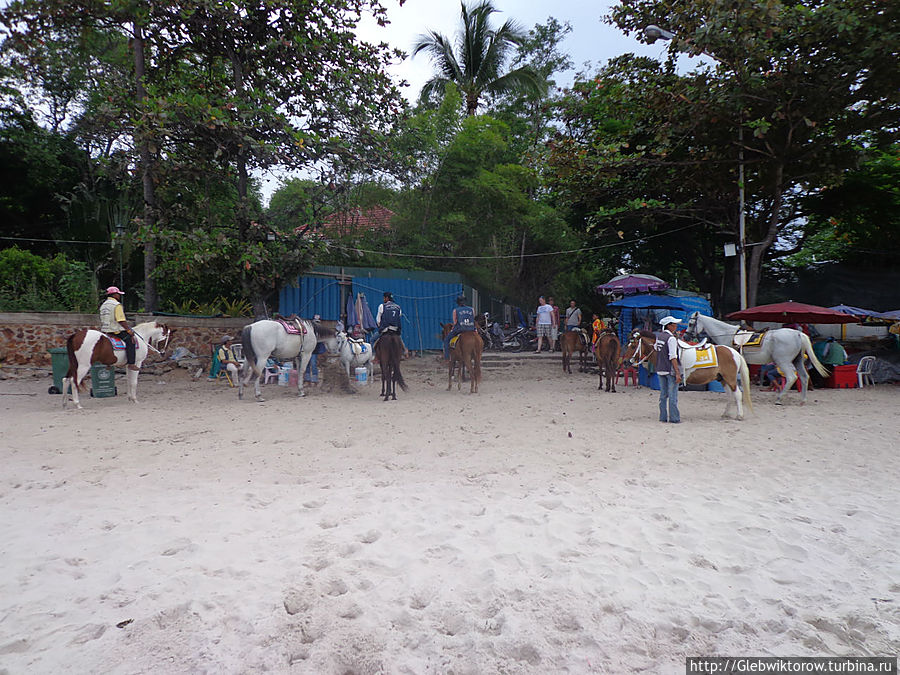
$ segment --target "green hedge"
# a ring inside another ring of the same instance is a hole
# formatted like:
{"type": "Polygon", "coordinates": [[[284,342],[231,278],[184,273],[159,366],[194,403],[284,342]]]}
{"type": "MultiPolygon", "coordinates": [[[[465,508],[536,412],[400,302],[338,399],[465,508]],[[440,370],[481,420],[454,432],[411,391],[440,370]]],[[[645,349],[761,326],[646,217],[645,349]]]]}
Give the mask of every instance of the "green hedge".
{"type": "Polygon", "coordinates": [[[93,286],[91,269],[83,262],[70,260],[63,254],[58,254],[52,258],[45,258],[12,246],[0,251],[0,311],[10,312],[21,311],[56,311],[93,312],[97,309],[96,291],[93,286]]]}

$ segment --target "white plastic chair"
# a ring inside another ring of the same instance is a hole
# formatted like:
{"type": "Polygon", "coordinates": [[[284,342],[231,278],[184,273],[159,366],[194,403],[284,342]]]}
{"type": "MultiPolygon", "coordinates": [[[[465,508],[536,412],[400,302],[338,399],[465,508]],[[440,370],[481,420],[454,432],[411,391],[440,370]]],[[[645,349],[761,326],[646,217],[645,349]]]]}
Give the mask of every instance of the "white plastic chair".
{"type": "Polygon", "coordinates": [[[866,380],[870,386],[874,386],[874,382],[872,378],[872,374],[876,357],[872,356],[865,356],[860,359],[857,369],[858,383],[859,388],[863,387],[866,380]]]}

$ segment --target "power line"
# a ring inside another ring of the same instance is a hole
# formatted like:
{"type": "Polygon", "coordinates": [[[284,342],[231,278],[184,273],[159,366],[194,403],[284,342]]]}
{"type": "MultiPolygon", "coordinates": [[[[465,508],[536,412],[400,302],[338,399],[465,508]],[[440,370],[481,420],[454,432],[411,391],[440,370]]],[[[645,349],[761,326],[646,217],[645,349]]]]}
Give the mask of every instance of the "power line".
{"type": "Polygon", "coordinates": [[[111,246],[112,244],[107,241],[94,241],[72,240],[45,239],[18,237],[0,236],[0,240],[24,241],[35,242],[62,243],[85,244],[89,244],[111,246]]]}
{"type": "Polygon", "coordinates": [[[331,244],[330,247],[346,251],[397,257],[430,259],[475,260],[515,259],[548,256],[564,255],[611,248],[623,246],[673,234],[685,230],[705,224],[706,223],[698,222],[660,233],[640,237],[634,239],[589,247],[541,253],[515,254],[484,256],[456,256],[425,254],[415,254],[381,251],[331,244]]]}

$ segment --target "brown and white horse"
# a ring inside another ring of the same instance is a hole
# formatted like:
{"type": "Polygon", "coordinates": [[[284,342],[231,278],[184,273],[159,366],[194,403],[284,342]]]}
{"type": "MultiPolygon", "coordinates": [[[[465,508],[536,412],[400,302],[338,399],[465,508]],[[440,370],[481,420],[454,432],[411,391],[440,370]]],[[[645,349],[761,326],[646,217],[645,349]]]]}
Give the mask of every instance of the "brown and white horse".
{"type": "MultiPolygon", "coordinates": [[[[83,329],[70,336],[67,340],[67,348],[69,360],[69,369],[62,383],[63,407],[68,407],[69,391],[73,402],[78,409],[82,409],[79,398],[79,393],[92,364],[97,363],[115,366],[126,366],[125,349],[115,350],[112,343],[102,332],[91,329],[83,329]]],[[[137,402],[136,392],[139,369],[151,349],[159,354],[163,354],[173,332],[165,325],[153,321],[136,325],[133,330],[136,336],[135,359],[136,370],[126,369],[126,375],[129,401],[137,402]]]]}
{"type": "MultiPolygon", "coordinates": [[[[699,348],[679,340],[679,354],[685,383],[699,385],[706,384],[715,379],[720,379],[731,389],[737,408],[737,420],[743,420],[743,403],[752,411],[749,370],[746,362],[741,354],[731,347],[710,345],[706,348],[699,348]]],[[[638,365],[655,355],[656,334],[648,331],[634,330],[626,346],[624,357],[625,361],[638,365]]],[[[727,416],[731,405],[730,399],[722,416],[727,416]]]]}

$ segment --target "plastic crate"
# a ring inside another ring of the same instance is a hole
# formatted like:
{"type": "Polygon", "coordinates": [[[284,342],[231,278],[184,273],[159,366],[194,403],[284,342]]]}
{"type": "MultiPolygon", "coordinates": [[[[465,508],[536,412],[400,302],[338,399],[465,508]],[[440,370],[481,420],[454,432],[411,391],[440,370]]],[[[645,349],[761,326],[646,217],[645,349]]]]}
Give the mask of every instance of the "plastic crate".
{"type": "Polygon", "coordinates": [[[830,388],[856,388],[858,385],[858,378],[856,373],[857,365],[840,365],[832,367],[832,372],[826,380],[826,386],[830,388]]]}

